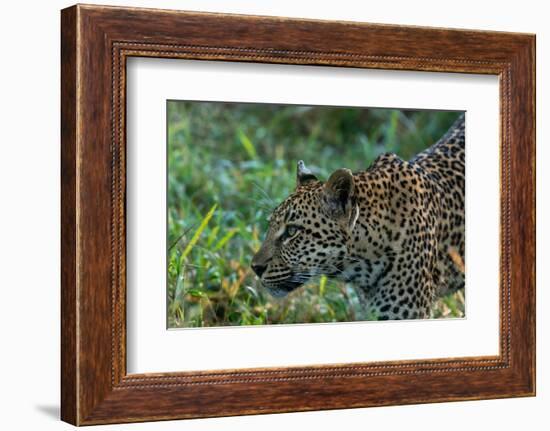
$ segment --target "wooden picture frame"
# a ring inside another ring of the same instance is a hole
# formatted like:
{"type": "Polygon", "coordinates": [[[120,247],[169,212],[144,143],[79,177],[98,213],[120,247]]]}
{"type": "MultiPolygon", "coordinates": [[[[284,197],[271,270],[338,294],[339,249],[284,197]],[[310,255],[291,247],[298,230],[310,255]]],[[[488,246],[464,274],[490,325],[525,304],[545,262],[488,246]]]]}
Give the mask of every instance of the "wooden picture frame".
{"type": "Polygon", "coordinates": [[[62,235],[61,416],[64,421],[78,425],[346,408],[535,395],[535,35],[371,24],[78,5],[62,11],[61,39],[62,175],[62,235]],[[128,375],[126,371],[125,194],[125,134],[126,60],[133,56],[333,66],[398,70],[453,72],[499,75],[500,81],[501,214],[500,221],[500,352],[498,356],[274,368],[128,375]]]}

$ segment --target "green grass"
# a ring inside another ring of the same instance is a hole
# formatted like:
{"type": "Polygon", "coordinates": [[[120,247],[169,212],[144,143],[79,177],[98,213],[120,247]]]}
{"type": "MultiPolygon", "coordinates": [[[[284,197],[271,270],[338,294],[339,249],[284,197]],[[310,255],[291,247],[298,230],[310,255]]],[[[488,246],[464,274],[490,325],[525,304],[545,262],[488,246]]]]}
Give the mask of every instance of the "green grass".
{"type": "MultiPolygon", "coordinates": [[[[343,167],[358,170],[365,169],[379,154],[392,151],[407,159],[432,144],[446,131],[458,114],[449,112],[292,106],[169,101],[168,109],[168,327],[189,327],[349,321],[368,319],[361,308],[354,286],[321,278],[299,289],[283,299],[275,299],[263,290],[250,268],[251,258],[260,245],[270,211],[294,189],[296,162],[301,159],[320,178],[326,179],[333,170],[343,167]]],[[[442,299],[434,311],[434,317],[462,316],[464,311],[464,297],[454,295],[442,299]]]]}

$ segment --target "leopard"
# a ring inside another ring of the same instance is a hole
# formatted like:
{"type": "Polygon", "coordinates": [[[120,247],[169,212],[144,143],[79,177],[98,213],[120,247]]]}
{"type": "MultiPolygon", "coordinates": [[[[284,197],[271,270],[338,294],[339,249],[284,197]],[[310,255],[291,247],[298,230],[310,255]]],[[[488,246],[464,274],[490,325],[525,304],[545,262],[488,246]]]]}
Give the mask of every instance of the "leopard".
{"type": "Polygon", "coordinates": [[[374,320],[428,319],[435,303],[440,296],[465,288],[464,258],[465,248],[465,116],[463,112],[446,133],[434,144],[407,161],[392,153],[380,154],[366,170],[354,172],[345,167],[335,170],[326,181],[320,180],[301,160],[297,164],[295,189],[271,213],[263,242],[251,261],[251,267],[263,287],[275,298],[284,297],[315,278],[324,276],[349,283],[357,290],[363,311],[374,320]]]}

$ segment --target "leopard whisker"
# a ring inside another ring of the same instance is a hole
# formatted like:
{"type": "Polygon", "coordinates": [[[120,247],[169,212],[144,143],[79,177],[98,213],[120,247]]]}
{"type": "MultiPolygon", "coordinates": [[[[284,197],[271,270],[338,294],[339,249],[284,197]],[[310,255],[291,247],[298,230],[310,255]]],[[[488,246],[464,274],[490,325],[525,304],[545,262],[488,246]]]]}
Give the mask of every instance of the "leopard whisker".
{"type": "Polygon", "coordinates": [[[274,208],[276,205],[276,203],[272,197],[256,182],[252,182],[253,186],[259,190],[263,195],[273,206],[274,208]]]}

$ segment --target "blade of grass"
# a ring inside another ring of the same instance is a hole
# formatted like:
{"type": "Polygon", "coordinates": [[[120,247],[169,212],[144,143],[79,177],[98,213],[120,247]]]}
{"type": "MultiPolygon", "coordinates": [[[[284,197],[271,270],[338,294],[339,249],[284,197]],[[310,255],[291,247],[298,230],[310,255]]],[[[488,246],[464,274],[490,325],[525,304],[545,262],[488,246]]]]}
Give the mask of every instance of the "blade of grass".
{"type": "Polygon", "coordinates": [[[219,225],[214,227],[208,237],[207,242],[207,247],[209,248],[217,238],[218,233],[220,228],[220,226],[219,225]]]}
{"type": "Polygon", "coordinates": [[[218,251],[220,249],[237,233],[238,229],[234,228],[229,230],[227,234],[218,241],[214,248],[214,251],[218,251]]]}
{"type": "Polygon", "coordinates": [[[325,289],[327,281],[327,277],[324,275],[322,276],[321,276],[319,284],[319,294],[322,298],[323,297],[325,293],[325,289]]]}
{"type": "Polygon", "coordinates": [[[255,148],[252,142],[241,129],[238,132],[238,136],[241,143],[247,153],[248,156],[252,159],[256,159],[257,155],[255,148]]]}
{"type": "Polygon", "coordinates": [[[185,259],[198,241],[202,233],[208,224],[209,221],[213,215],[217,207],[217,204],[214,204],[205,216],[201,222],[201,223],[197,229],[189,243],[188,243],[181,256],[179,262],[180,266],[185,259]]]}

